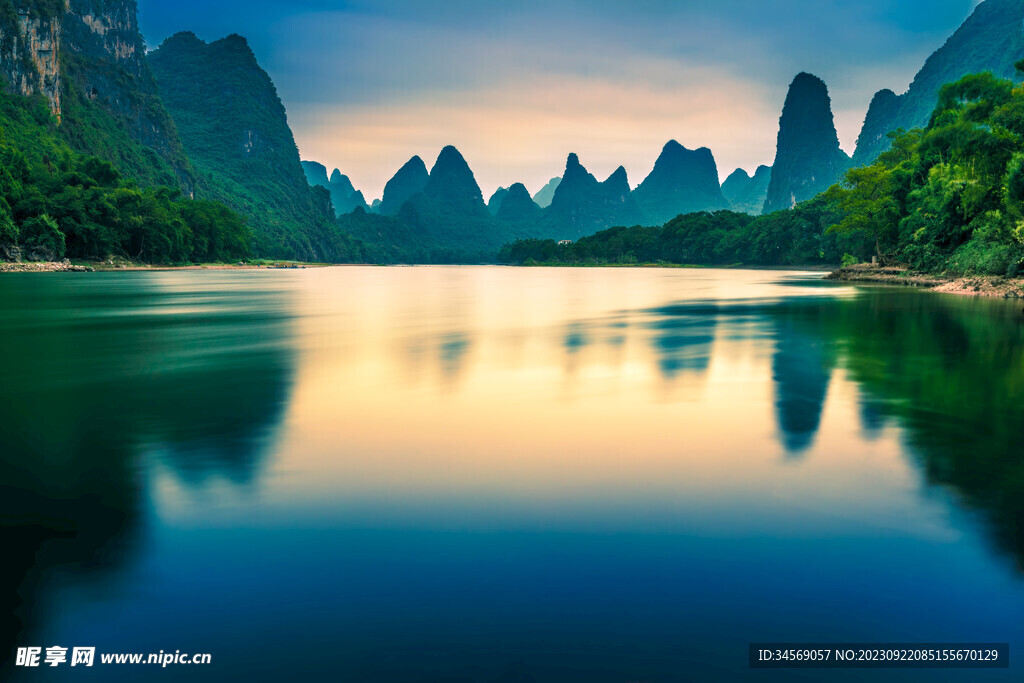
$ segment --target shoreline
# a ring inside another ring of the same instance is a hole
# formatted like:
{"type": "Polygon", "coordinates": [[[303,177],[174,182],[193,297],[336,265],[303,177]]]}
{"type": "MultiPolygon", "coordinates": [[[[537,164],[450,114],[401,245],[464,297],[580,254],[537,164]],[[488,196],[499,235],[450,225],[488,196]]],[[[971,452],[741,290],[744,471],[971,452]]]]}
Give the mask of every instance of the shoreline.
{"type": "MultiPolygon", "coordinates": [[[[955,276],[918,273],[905,268],[862,264],[837,268],[818,264],[798,266],[743,266],[738,264],[729,266],[717,266],[713,268],[729,270],[788,271],[820,272],[827,273],[823,279],[827,281],[922,289],[938,293],[995,298],[1024,299],[1024,277],[1014,278],[987,275],[969,276],[955,276]]],[[[168,265],[156,265],[140,264],[124,260],[97,262],[71,261],[66,259],[58,262],[0,262],[0,273],[57,272],[106,272],[208,270],[290,270],[333,267],[376,265],[372,264],[338,264],[285,261],[262,261],[257,263],[168,265]]],[[[708,266],[649,264],[620,264],[612,267],[652,268],[657,267],[690,268],[712,268],[708,266]]],[[[566,266],[561,264],[556,267],[596,267],[588,265],[566,266]]],[[[552,267],[540,264],[532,266],[510,266],[515,267],[552,267]]]]}
{"type": "Polygon", "coordinates": [[[825,279],[832,281],[916,288],[939,293],[969,296],[1016,299],[1024,298],[1024,278],[1010,278],[1003,276],[980,275],[972,276],[954,276],[917,273],[901,267],[872,266],[865,263],[853,266],[843,267],[827,275],[825,279]]]}
{"type": "Polygon", "coordinates": [[[354,264],[332,264],[283,261],[254,263],[219,264],[157,265],[141,264],[128,261],[87,262],[83,261],[73,262],[66,259],[58,262],[0,262],[0,273],[9,272],[19,273],[38,272],[115,272],[148,271],[211,270],[289,270],[327,267],[337,265],[341,266],[354,264]]]}

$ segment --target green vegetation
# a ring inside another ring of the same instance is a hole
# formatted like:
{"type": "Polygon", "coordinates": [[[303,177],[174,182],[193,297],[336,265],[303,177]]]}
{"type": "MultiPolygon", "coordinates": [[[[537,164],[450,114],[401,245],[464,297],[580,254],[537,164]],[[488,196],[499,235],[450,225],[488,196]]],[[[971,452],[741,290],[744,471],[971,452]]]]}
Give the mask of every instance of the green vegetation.
{"type": "Polygon", "coordinates": [[[1024,53],[1024,34],[1021,30],[1021,6],[1019,0],[987,0],[978,4],[971,15],[945,43],[929,57],[915,77],[906,93],[899,95],[890,90],[880,90],[873,98],[858,140],[854,161],[856,165],[873,163],[889,144],[886,133],[902,128],[907,130],[927,126],[943,84],[957,81],[967,74],[989,72],[999,77],[1015,78],[1014,62],[1024,53]]]}
{"type": "Polygon", "coordinates": [[[142,186],[191,186],[193,172],[178,140],[174,125],[159,99],[154,95],[144,95],[136,88],[131,88],[134,109],[147,109],[150,118],[172,132],[164,142],[168,147],[166,155],[158,154],[151,146],[127,133],[123,119],[89,96],[80,83],[98,77],[121,82],[132,77],[123,67],[111,60],[89,60],[77,55],[64,53],[62,57],[63,85],[61,138],[75,151],[109,160],[122,174],[135,180],[142,186]]]}
{"type": "Polygon", "coordinates": [[[225,207],[211,202],[185,200],[176,187],[139,187],[135,181],[126,178],[109,162],[75,152],[61,139],[45,98],[3,94],[0,89],[0,256],[13,256],[17,247],[28,259],[51,260],[65,257],[103,259],[114,256],[155,263],[235,260],[248,254],[252,235],[242,218],[225,207]]]}
{"type": "Polygon", "coordinates": [[[662,227],[617,227],[602,231],[571,244],[560,244],[552,240],[522,240],[503,247],[498,261],[512,264],[615,265],[660,263],[665,264],[750,265],[800,265],[838,262],[843,253],[857,248],[861,238],[825,234],[834,214],[820,197],[788,210],[757,217],[730,211],[688,214],[677,217],[662,227]]]}
{"type": "Polygon", "coordinates": [[[874,253],[883,261],[905,263],[919,271],[1018,276],[1024,266],[1024,87],[986,73],[967,76],[942,88],[937,106],[926,129],[892,133],[892,146],[872,165],[849,171],[842,182],[825,193],[825,199],[838,207],[841,217],[829,230],[835,234],[857,234],[868,238],[874,245],[874,253]]]}
{"type": "Polygon", "coordinates": [[[880,429],[891,421],[903,428],[907,443],[930,483],[955,491],[959,502],[979,512],[994,542],[1024,567],[1024,463],[1019,444],[1019,426],[1024,420],[1024,405],[1020,400],[1020,387],[1024,385],[1024,332],[1019,309],[994,302],[956,297],[921,297],[919,293],[900,290],[878,297],[860,297],[854,300],[830,300],[826,306],[812,301],[776,309],[771,313],[795,332],[808,335],[837,352],[836,361],[862,389],[863,413],[870,428],[880,429]]]}
{"type": "Polygon", "coordinates": [[[327,189],[309,187],[285,111],[274,85],[242,37],[232,36],[208,44],[190,33],[181,33],[169,38],[147,58],[160,87],[163,100],[174,119],[185,148],[197,173],[196,196],[221,202],[247,217],[253,229],[255,253],[268,258],[334,262],[367,260],[369,249],[338,228],[327,189]]]}
{"type": "Polygon", "coordinates": [[[655,263],[791,265],[815,263],[849,263],[878,257],[882,262],[904,263],[919,271],[1016,276],[1024,272],[1024,87],[986,73],[967,76],[944,87],[927,128],[890,134],[891,146],[874,164],[849,170],[840,183],[792,209],[755,217],[724,211],[679,216],[660,228],[613,228],[562,246],[551,240],[524,240],[505,246],[499,259],[507,263],[604,264],[655,263]]]}

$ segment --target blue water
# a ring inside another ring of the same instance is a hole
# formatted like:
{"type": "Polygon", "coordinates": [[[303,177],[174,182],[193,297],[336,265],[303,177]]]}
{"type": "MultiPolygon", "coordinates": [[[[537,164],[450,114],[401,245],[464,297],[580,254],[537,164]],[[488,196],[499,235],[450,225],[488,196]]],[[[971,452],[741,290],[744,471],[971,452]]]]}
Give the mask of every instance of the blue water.
{"type": "Polygon", "coordinates": [[[1024,421],[1024,318],[1017,305],[905,291],[826,285],[815,274],[671,269],[530,269],[453,267],[14,275],[0,279],[0,357],[5,358],[0,503],[6,544],[4,647],[95,646],[100,653],[210,652],[208,666],[3,668],[11,680],[610,681],[1021,681],[1016,655],[1024,641],[1024,455],[1018,434],[1024,421]],[[747,643],[766,642],[1010,642],[1011,669],[998,671],[750,671],[747,643]]]}

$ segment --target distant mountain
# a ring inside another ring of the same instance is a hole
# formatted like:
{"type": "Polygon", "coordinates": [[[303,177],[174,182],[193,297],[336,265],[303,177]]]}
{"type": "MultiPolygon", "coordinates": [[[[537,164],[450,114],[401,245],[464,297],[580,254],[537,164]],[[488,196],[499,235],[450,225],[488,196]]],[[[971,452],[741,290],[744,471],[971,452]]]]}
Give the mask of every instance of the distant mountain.
{"type": "Polygon", "coordinates": [[[554,177],[544,187],[533,196],[534,202],[542,208],[547,208],[551,203],[555,193],[561,181],[561,177],[554,177]]]}
{"type": "Polygon", "coordinates": [[[736,169],[721,186],[722,193],[735,211],[752,215],[760,215],[764,206],[771,177],[771,168],[763,165],[757,168],[753,177],[749,176],[743,169],[736,169]]]}
{"type": "Polygon", "coordinates": [[[454,146],[446,146],[439,155],[422,190],[404,203],[395,216],[400,222],[409,227],[418,242],[439,248],[470,251],[496,250],[517,236],[511,231],[501,226],[488,211],[473,173],[459,151],[454,146]]]}
{"type": "Polygon", "coordinates": [[[332,203],[336,215],[348,214],[358,206],[365,210],[369,208],[366,203],[362,193],[355,190],[349,178],[336,168],[328,180],[326,167],[316,162],[301,161],[308,183],[312,186],[318,186],[327,189],[330,193],[332,203]]]}
{"type": "Polygon", "coordinates": [[[525,186],[521,183],[515,183],[507,189],[498,207],[496,214],[499,221],[511,223],[521,223],[535,225],[540,221],[543,210],[534,202],[525,186]]]}
{"type": "Polygon", "coordinates": [[[570,154],[567,159],[565,172],[556,190],[551,203],[545,210],[545,219],[548,235],[557,239],[576,239],[616,225],[634,225],[643,221],[643,215],[631,193],[625,169],[620,166],[605,182],[600,182],[581,165],[576,154],[570,154]]]}
{"type": "Polygon", "coordinates": [[[858,165],[870,163],[889,147],[888,132],[901,128],[908,129],[926,126],[937,101],[938,92],[943,84],[955,81],[967,74],[988,71],[998,76],[1020,81],[1013,64],[1024,57],[1024,2],[1020,0],[986,0],[977,6],[973,13],[945,44],[929,57],[906,92],[898,96],[891,90],[880,90],[873,98],[857,143],[854,162],[858,165]]]}
{"type": "Polygon", "coordinates": [[[632,194],[649,224],[661,225],[681,214],[724,209],[728,207],[728,203],[722,193],[716,164],[712,152],[707,147],[691,151],[672,139],[664,147],[651,173],[632,194]]]}
{"type": "Polygon", "coordinates": [[[349,243],[337,228],[326,189],[309,187],[285,111],[272,80],[259,65],[245,38],[235,35],[208,44],[191,33],[178,33],[149,54],[149,61],[166,105],[177,124],[184,146],[198,173],[197,196],[220,201],[247,217],[254,232],[257,253],[277,258],[334,261],[347,260],[349,243]]]}
{"type": "Polygon", "coordinates": [[[385,186],[382,199],[379,208],[379,213],[383,215],[394,215],[407,200],[423,190],[429,179],[429,175],[423,160],[418,156],[414,156],[402,166],[385,186]]]}
{"type": "Polygon", "coordinates": [[[488,210],[492,215],[496,216],[503,200],[508,194],[509,188],[499,187],[491,196],[487,203],[488,210]]]}
{"type": "Polygon", "coordinates": [[[763,212],[767,213],[792,207],[797,203],[813,197],[833,185],[850,166],[850,158],[840,149],[827,87],[821,79],[808,73],[801,73],[796,76],[789,89],[780,120],[776,154],[763,212]]]}

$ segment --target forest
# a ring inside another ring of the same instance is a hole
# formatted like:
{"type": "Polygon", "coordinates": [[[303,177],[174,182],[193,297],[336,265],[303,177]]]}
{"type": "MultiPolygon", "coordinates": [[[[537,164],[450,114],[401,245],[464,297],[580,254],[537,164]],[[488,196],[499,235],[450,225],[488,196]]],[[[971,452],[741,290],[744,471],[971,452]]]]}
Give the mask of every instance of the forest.
{"type": "Polygon", "coordinates": [[[942,87],[936,107],[926,128],[889,133],[891,145],[874,163],[849,170],[840,182],[814,198],[789,209],[757,217],[726,211],[682,215],[659,227],[614,227],[568,245],[548,240],[521,240],[505,246],[498,257],[502,263],[588,265],[649,263],[711,265],[796,265],[850,263],[877,258],[881,263],[904,264],[924,272],[1018,276],[1024,269],[1024,86],[986,73],[970,75],[942,87]]]}
{"type": "Polygon", "coordinates": [[[135,261],[157,263],[224,262],[249,256],[253,236],[243,217],[222,205],[211,201],[194,201],[182,195],[180,189],[163,186],[142,187],[133,179],[124,177],[110,162],[76,152],[58,137],[57,127],[44,98],[5,94],[0,88],[0,258],[12,260],[17,253],[30,260],[101,259],[116,256],[135,261]]]}

